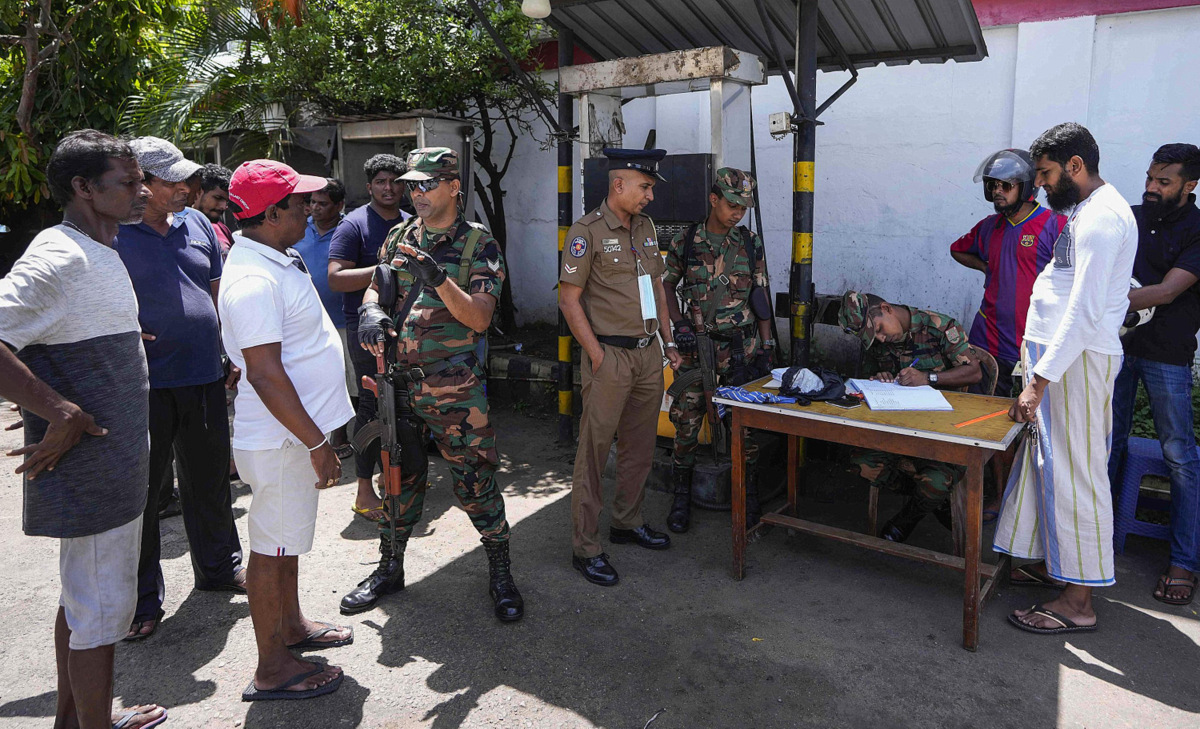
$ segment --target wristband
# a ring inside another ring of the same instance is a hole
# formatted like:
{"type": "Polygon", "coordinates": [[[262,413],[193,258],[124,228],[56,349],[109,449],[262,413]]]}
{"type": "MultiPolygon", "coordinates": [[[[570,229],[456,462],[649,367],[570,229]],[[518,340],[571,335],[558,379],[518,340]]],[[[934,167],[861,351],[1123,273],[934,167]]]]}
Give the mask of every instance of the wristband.
{"type": "Polygon", "coordinates": [[[321,442],[311,448],[307,448],[308,452],[313,452],[320,448],[324,445],[329,443],[328,437],[326,435],[321,442]]]}

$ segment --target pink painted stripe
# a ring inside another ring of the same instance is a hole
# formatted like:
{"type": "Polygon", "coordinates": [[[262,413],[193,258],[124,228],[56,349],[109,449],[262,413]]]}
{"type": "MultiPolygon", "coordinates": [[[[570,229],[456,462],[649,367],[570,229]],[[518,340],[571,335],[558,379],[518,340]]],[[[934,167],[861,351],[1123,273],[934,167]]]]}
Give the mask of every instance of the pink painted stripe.
{"type": "Polygon", "coordinates": [[[1200,5],[1200,0],[1187,1],[1173,0],[1057,0],[1053,3],[1042,0],[971,0],[981,26],[985,27],[1051,20],[1092,15],[1104,15],[1200,5]]]}

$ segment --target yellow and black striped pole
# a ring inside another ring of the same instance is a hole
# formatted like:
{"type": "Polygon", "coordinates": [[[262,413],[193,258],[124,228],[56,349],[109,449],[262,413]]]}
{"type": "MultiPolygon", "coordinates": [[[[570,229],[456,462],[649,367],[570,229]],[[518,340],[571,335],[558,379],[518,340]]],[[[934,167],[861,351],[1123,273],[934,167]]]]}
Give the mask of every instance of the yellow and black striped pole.
{"type": "Polygon", "coordinates": [[[816,88],[818,25],[817,0],[801,0],[799,8],[798,45],[799,54],[796,60],[796,90],[805,119],[796,119],[793,154],[793,221],[792,256],[789,280],[791,353],[790,364],[794,366],[808,366],[809,360],[810,328],[814,296],[812,276],[815,178],[816,88]]]}
{"type": "MultiPolygon", "coordinates": [[[[560,308],[558,315],[558,366],[557,379],[558,401],[558,442],[562,444],[573,444],[573,392],[572,335],[560,308]]],[[[560,137],[558,143],[557,171],[558,181],[558,269],[561,272],[563,251],[567,232],[573,221],[572,210],[572,157],[573,147],[569,137],[560,137]]],[[[560,29],[558,35],[558,66],[560,70],[573,63],[573,32],[567,29],[560,29]]],[[[569,135],[573,126],[573,100],[571,96],[560,93],[558,97],[558,123],[561,130],[569,135]]],[[[558,294],[561,302],[561,287],[558,294]]]]}

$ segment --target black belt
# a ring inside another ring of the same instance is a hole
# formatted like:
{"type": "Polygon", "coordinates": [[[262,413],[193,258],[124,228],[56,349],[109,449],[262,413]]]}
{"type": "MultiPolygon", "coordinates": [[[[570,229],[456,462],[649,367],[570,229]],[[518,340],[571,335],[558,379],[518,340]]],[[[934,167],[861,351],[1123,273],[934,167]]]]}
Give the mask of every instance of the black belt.
{"type": "Polygon", "coordinates": [[[715,341],[729,342],[734,341],[735,337],[740,336],[743,340],[748,339],[753,336],[753,331],[754,325],[747,325],[740,328],[728,329],[721,331],[712,331],[707,335],[715,341]]]}
{"type": "Polygon", "coordinates": [[[410,383],[417,383],[428,377],[439,374],[451,368],[461,365],[472,367],[478,363],[474,352],[457,354],[445,360],[440,360],[431,364],[413,367],[406,369],[399,369],[396,374],[402,379],[410,383]]]}
{"type": "Polygon", "coordinates": [[[597,339],[600,343],[627,349],[640,349],[644,348],[654,341],[655,336],[649,336],[641,338],[625,336],[605,336],[597,335],[597,339]]]}

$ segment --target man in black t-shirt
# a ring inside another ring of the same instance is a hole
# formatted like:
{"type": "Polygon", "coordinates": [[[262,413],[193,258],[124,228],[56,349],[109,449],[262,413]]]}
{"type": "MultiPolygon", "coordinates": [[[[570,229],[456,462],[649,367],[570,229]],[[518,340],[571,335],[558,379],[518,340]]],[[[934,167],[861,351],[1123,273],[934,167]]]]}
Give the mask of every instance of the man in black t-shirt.
{"type": "Polygon", "coordinates": [[[1200,327],[1200,214],[1194,193],[1200,173],[1200,149],[1190,144],[1167,144],[1155,152],[1147,173],[1142,205],[1132,207],[1138,225],[1139,239],[1134,275],[1142,287],[1130,291],[1131,312],[1156,307],[1151,320],[1130,330],[1122,340],[1125,354],[1123,367],[1116,381],[1113,399],[1113,429],[1109,476],[1116,491],[1131,427],[1138,379],[1145,385],[1163,454],[1171,475],[1171,547],[1169,568],[1160,578],[1152,596],[1165,603],[1179,605],[1191,603],[1196,586],[1200,543],[1200,465],[1193,428],[1192,395],[1192,365],[1197,346],[1196,335],[1200,327]]]}

